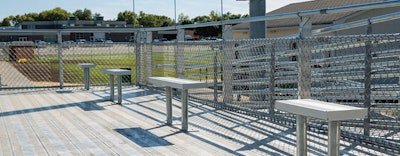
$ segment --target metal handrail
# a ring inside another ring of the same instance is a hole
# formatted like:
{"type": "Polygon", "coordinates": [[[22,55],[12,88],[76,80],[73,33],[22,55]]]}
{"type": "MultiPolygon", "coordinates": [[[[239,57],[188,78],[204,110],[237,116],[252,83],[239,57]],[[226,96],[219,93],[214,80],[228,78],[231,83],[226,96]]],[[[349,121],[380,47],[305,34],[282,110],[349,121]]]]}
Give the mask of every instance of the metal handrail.
{"type": "Polygon", "coordinates": [[[60,32],[64,33],[73,32],[108,32],[111,30],[114,32],[135,32],[140,31],[144,32],[155,31],[171,30],[191,28],[212,26],[225,25],[231,25],[235,24],[253,22],[273,20],[298,17],[301,16],[309,16],[319,14],[331,14],[359,10],[374,9],[390,7],[400,6],[400,0],[390,0],[388,1],[378,2],[345,6],[333,8],[329,8],[303,11],[299,12],[293,12],[287,13],[262,16],[252,17],[239,19],[219,21],[215,22],[200,23],[184,25],[171,26],[167,27],[145,28],[98,28],[92,29],[94,28],[69,29],[39,29],[27,30],[29,29],[23,30],[0,30],[0,33],[35,33],[55,33],[60,32]]]}

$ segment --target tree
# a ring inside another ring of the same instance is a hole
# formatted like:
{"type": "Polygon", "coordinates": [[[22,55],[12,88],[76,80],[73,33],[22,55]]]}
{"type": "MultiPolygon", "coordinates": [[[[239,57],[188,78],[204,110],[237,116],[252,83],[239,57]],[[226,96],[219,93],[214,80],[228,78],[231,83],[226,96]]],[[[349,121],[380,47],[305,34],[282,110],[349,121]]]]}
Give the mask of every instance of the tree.
{"type": "Polygon", "coordinates": [[[39,18],[39,14],[37,13],[29,13],[22,16],[22,21],[37,21],[39,18]]]}
{"type": "MultiPolygon", "coordinates": [[[[221,17],[215,11],[211,11],[209,15],[210,16],[198,16],[193,19],[192,20],[193,23],[199,23],[212,22],[219,21],[223,19],[224,20],[234,19],[243,18],[247,16],[249,15],[247,15],[233,14],[229,12],[228,12],[221,17]]],[[[215,36],[221,37],[222,33],[221,34],[222,28],[221,26],[210,26],[208,27],[201,27],[195,28],[195,33],[201,36],[206,37],[217,37],[215,36]]]]}
{"type": "Polygon", "coordinates": [[[189,24],[193,24],[193,23],[189,18],[189,16],[185,15],[182,13],[181,12],[178,16],[178,23],[182,25],[189,24]]]}
{"type": "Polygon", "coordinates": [[[51,10],[41,11],[43,12],[39,13],[39,21],[49,21],[66,20],[70,16],[72,16],[72,14],[63,9],[59,7],[57,7],[51,10]]]}
{"type": "Polygon", "coordinates": [[[117,21],[126,21],[128,25],[129,24],[133,24],[134,22],[134,18],[135,20],[135,25],[139,24],[138,23],[137,19],[137,15],[131,11],[125,11],[123,12],[119,12],[118,14],[117,21]]]}
{"type": "Polygon", "coordinates": [[[215,21],[219,21],[219,18],[216,12],[212,10],[209,15],[210,19],[210,21],[214,22],[215,21]]]}
{"type": "Polygon", "coordinates": [[[158,16],[161,26],[161,27],[172,26],[174,25],[174,23],[172,19],[166,16],[158,16]]]}
{"type": "Polygon", "coordinates": [[[74,12],[73,15],[79,19],[77,20],[93,20],[93,18],[91,10],[90,10],[86,8],[83,10],[79,9],[74,12]]]}
{"type": "Polygon", "coordinates": [[[140,25],[144,27],[157,27],[173,25],[173,21],[169,18],[165,16],[154,15],[150,14],[145,14],[145,13],[141,11],[139,14],[139,16],[138,20],[140,25]]]}
{"type": "Polygon", "coordinates": [[[198,16],[192,19],[193,24],[194,23],[204,23],[212,21],[211,20],[209,16],[198,16]]]}
{"type": "Polygon", "coordinates": [[[94,16],[94,17],[98,17],[103,16],[99,13],[95,13],[94,16]]]}
{"type": "Polygon", "coordinates": [[[11,20],[7,17],[6,18],[5,17],[1,23],[1,26],[11,26],[11,20]]]}

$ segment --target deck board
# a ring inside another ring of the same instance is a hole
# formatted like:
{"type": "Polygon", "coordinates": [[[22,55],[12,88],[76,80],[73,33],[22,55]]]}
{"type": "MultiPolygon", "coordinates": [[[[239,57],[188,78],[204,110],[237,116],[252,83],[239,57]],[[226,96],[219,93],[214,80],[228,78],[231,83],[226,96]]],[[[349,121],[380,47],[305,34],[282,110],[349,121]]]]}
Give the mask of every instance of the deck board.
{"type": "MultiPolygon", "coordinates": [[[[108,90],[95,90],[85,91],[81,90],[67,91],[47,91],[11,94],[0,94],[0,155],[291,155],[295,154],[295,129],[287,126],[269,122],[264,120],[224,110],[219,110],[193,102],[189,102],[189,133],[180,132],[181,106],[179,99],[173,98],[173,126],[165,126],[166,112],[165,95],[157,92],[135,88],[123,88],[123,105],[117,105],[108,100],[109,96],[108,90]]],[[[371,154],[376,155],[394,155],[388,150],[376,150],[366,145],[341,140],[342,154],[357,155],[371,154]]],[[[327,134],[318,134],[309,132],[309,155],[326,155],[327,134]]]]}

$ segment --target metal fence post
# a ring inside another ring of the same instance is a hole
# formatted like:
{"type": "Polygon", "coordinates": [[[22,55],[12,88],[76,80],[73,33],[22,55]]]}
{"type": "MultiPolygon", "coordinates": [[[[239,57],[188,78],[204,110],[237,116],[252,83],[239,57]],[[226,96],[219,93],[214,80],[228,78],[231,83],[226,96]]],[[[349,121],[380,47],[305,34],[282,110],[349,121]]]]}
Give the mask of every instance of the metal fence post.
{"type": "MultiPolygon", "coordinates": [[[[368,114],[367,118],[364,119],[364,135],[369,136],[370,134],[370,119],[371,121],[370,115],[371,97],[371,80],[372,64],[371,66],[372,60],[372,48],[371,41],[367,41],[366,44],[365,49],[366,47],[365,54],[365,62],[364,81],[364,108],[367,108],[368,110],[368,114]]],[[[367,27],[366,33],[369,34],[373,33],[372,32],[372,24],[370,21],[369,24],[367,27]]]]}
{"type": "Polygon", "coordinates": [[[177,65],[177,77],[179,78],[183,78],[185,77],[185,73],[184,54],[184,48],[182,43],[184,40],[184,29],[178,29],[177,32],[177,41],[176,45],[177,51],[177,59],[176,57],[177,65]]]}
{"type": "MultiPolygon", "coordinates": [[[[221,80],[223,84],[223,89],[222,87],[223,95],[223,101],[229,103],[233,102],[233,88],[232,79],[233,81],[232,65],[231,61],[233,60],[234,50],[231,42],[226,42],[233,39],[233,34],[232,25],[224,25],[223,28],[223,36],[222,49],[221,49],[223,53],[222,66],[222,71],[221,80]]],[[[215,57],[215,64],[214,75],[215,73],[214,80],[214,101],[217,102],[218,96],[217,88],[218,89],[217,85],[218,81],[218,70],[216,69],[217,63],[217,56],[218,54],[216,52],[215,57]]]]}
{"type": "Polygon", "coordinates": [[[269,100],[270,102],[269,113],[273,115],[274,113],[275,115],[275,60],[276,62],[275,53],[275,43],[273,42],[272,41],[270,55],[271,59],[270,64],[270,75],[269,92],[269,100]]]}
{"type": "MultiPolygon", "coordinates": [[[[214,86],[213,84],[214,88],[214,97],[213,99],[215,106],[218,102],[218,54],[219,53],[215,52],[214,56],[213,60],[214,58],[213,65],[214,71],[213,75],[214,74],[213,82],[214,86]]],[[[207,82],[207,79],[206,80],[207,82]]]]}
{"type": "Polygon", "coordinates": [[[63,89],[64,85],[64,77],[63,66],[62,49],[62,32],[60,31],[59,30],[57,34],[58,42],[58,55],[59,71],[59,81],[60,89],[63,89]]]}
{"type": "Polygon", "coordinates": [[[311,36],[311,32],[312,22],[311,17],[300,17],[300,36],[299,36],[301,44],[299,47],[298,60],[298,66],[299,70],[298,77],[298,99],[307,99],[311,97],[311,54],[309,50],[309,48],[307,48],[305,44],[304,37],[306,37],[311,36]]]}
{"type": "MultiPolygon", "coordinates": [[[[312,22],[311,17],[300,17],[300,21],[299,34],[300,43],[298,57],[298,99],[307,99],[311,97],[311,53],[309,49],[305,44],[304,37],[311,36],[312,26],[312,22]]],[[[305,132],[307,127],[306,125],[307,119],[306,117],[300,117],[299,114],[296,120],[297,138],[297,155],[307,155],[307,133],[305,132]]]]}
{"type": "Polygon", "coordinates": [[[224,28],[224,37],[222,53],[222,66],[223,72],[222,70],[223,82],[222,80],[223,86],[223,102],[228,103],[232,103],[233,99],[233,73],[232,62],[234,58],[234,52],[235,50],[232,41],[226,41],[233,38],[232,35],[232,26],[230,25],[226,25],[222,28],[224,28]]]}
{"type": "Polygon", "coordinates": [[[136,84],[134,85],[139,86],[140,86],[140,74],[141,66],[140,68],[141,63],[140,52],[140,41],[141,43],[140,36],[140,31],[137,31],[135,34],[135,47],[136,63],[136,84]]]}
{"type": "Polygon", "coordinates": [[[151,77],[153,75],[152,72],[152,53],[153,55],[152,48],[152,32],[146,32],[146,57],[147,55],[146,60],[147,77],[151,77]]]}

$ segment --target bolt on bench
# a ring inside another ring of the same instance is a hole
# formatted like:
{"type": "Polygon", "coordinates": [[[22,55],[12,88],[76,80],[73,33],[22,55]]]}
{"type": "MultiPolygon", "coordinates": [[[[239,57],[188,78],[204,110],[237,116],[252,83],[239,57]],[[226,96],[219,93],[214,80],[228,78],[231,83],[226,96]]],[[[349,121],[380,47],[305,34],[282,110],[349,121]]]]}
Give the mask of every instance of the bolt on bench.
{"type": "Polygon", "coordinates": [[[167,110],[166,108],[167,114],[167,125],[172,125],[172,88],[180,89],[181,90],[182,110],[182,125],[181,130],[185,132],[189,131],[188,130],[188,89],[203,88],[209,87],[208,86],[208,84],[204,82],[189,80],[170,77],[149,77],[148,81],[151,83],[160,85],[165,86],[166,86],[167,110]]]}
{"type": "Polygon", "coordinates": [[[307,134],[306,130],[307,126],[307,117],[311,117],[321,119],[328,121],[328,156],[334,156],[339,155],[340,125],[340,120],[345,120],[365,118],[367,116],[368,112],[366,108],[361,108],[343,105],[332,103],[309,99],[297,99],[295,100],[280,100],[276,101],[276,109],[287,112],[291,113],[296,114],[296,125],[297,155],[307,155],[307,134]]]}
{"type": "Polygon", "coordinates": [[[117,104],[122,104],[122,76],[125,75],[131,75],[131,70],[120,69],[108,68],[104,68],[100,70],[102,71],[101,72],[105,73],[110,75],[110,100],[113,101],[114,101],[114,76],[117,76],[118,85],[117,83],[118,91],[118,100],[117,104]]]}

